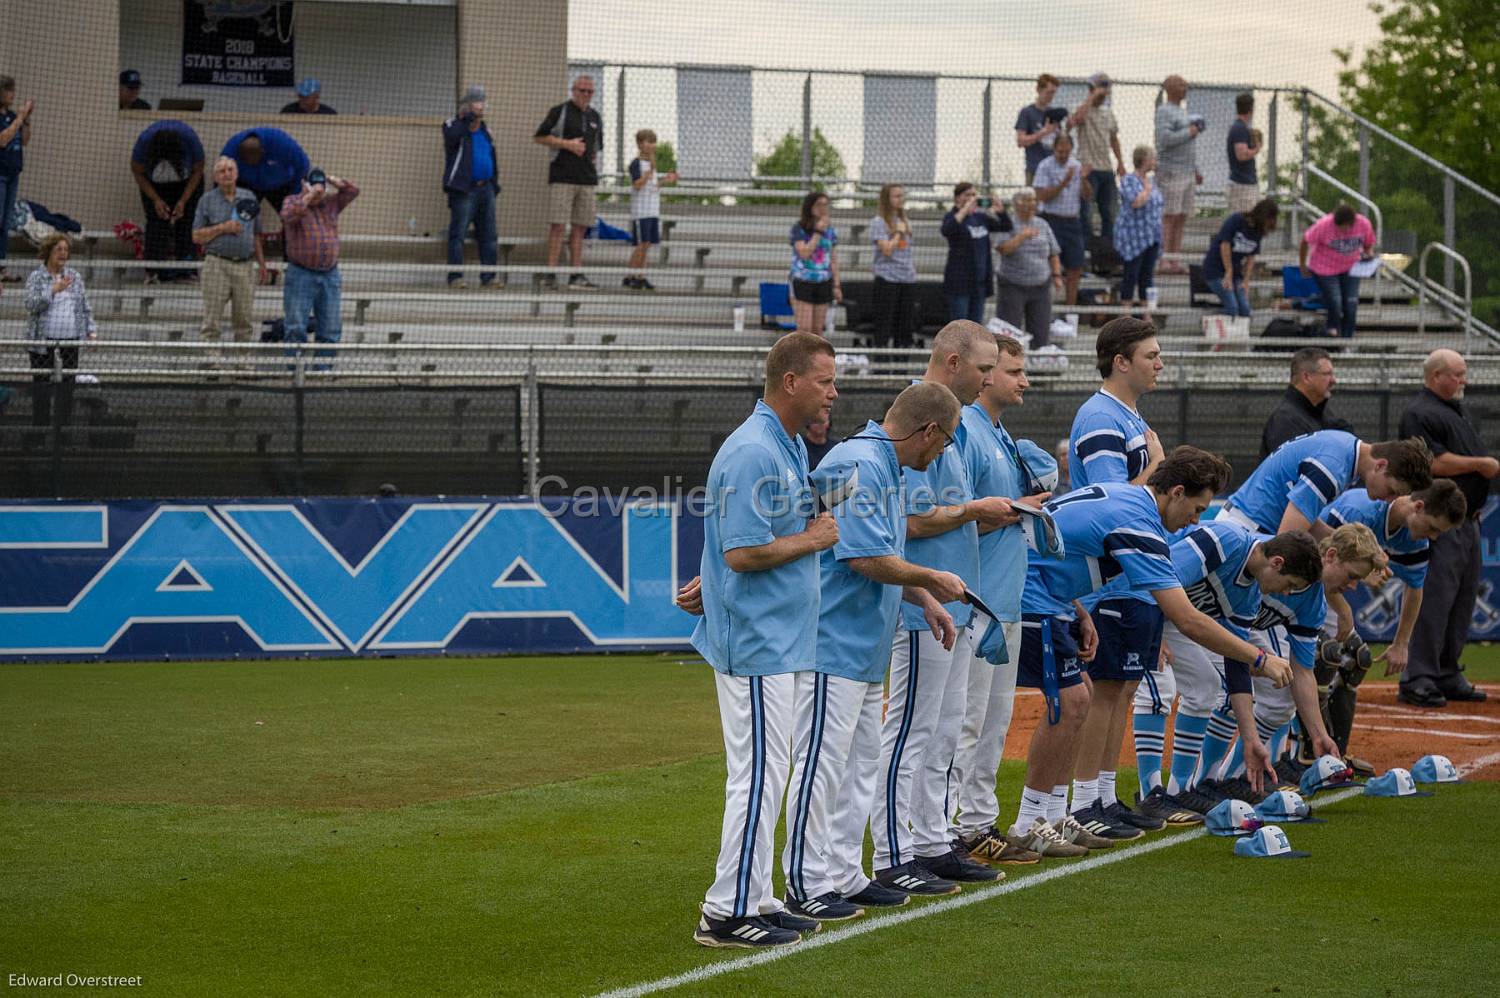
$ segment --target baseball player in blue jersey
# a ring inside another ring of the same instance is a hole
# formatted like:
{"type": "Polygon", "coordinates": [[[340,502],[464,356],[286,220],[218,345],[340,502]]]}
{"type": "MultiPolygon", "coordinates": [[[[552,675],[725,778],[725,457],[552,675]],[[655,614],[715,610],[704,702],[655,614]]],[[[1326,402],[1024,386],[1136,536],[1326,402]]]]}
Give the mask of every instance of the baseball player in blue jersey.
{"type": "Polygon", "coordinates": [[[701,574],[678,593],[678,606],[701,615],[691,642],[714,670],[727,765],[725,810],[715,879],[704,900],[694,939],[704,946],[756,948],[796,943],[819,923],[787,913],[772,889],[773,840],[788,775],[790,740],[797,675],[815,668],[821,581],[817,554],[838,542],[838,527],[828,514],[814,516],[805,447],[797,431],[818,415],[827,413],[836,397],[834,352],[827,339],[797,332],[781,338],[767,356],[764,399],[718,450],[709,472],[701,574]]]}
{"type": "MultiPolygon", "coordinates": [[[[1171,654],[1170,667],[1151,673],[1135,693],[1134,708],[1138,732],[1155,727],[1158,736],[1174,698],[1180,695],[1173,730],[1173,752],[1169,776],[1163,781],[1161,740],[1152,745],[1137,738],[1137,755],[1142,795],[1139,810],[1173,824],[1198,824],[1214,804],[1191,790],[1204,734],[1214,710],[1224,704],[1225,695],[1242,734],[1250,736],[1252,745],[1247,770],[1253,784],[1268,770],[1270,758],[1255,748],[1251,676],[1243,662],[1227,661],[1184,637],[1174,625],[1166,625],[1164,639],[1171,654]]],[[[1308,588],[1321,578],[1322,560],[1316,540],[1303,530],[1270,537],[1226,520],[1215,520],[1187,530],[1171,547],[1173,566],[1192,605],[1245,639],[1258,613],[1263,592],[1278,595],[1308,588]]]]}
{"type": "Polygon", "coordinates": [[[1289,667],[1285,660],[1262,652],[1193,607],[1179,583],[1171,560],[1167,533],[1196,523],[1216,492],[1226,486],[1231,470],[1221,458],[1193,447],[1179,447],[1165,458],[1143,486],[1124,484],[1090,485],[1044,503],[1064,549],[1060,558],[1029,554],[1017,685],[1043,690],[1049,713],[1032,737],[1019,813],[1009,832],[1014,843],[1045,855],[1077,855],[1088,848],[1107,848],[1113,841],[1087,832],[1067,811],[1067,781],[1075,751],[1077,734],[1089,707],[1089,691],[1083,684],[1080,663],[1093,657],[1097,639],[1094,626],[1079,600],[1122,576],[1129,587],[1149,591],[1167,618],[1192,639],[1225,656],[1253,663],[1252,672],[1287,682],[1289,667]]]}
{"type": "Polygon", "coordinates": [[[787,837],[783,860],[790,912],[823,921],[853,918],[871,906],[898,906],[909,900],[908,887],[923,888],[927,881],[881,886],[863,874],[862,847],[876,783],[885,674],[903,597],[921,607],[929,627],[944,647],[951,648],[956,635],[951,618],[939,603],[963,598],[964,582],[954,573],[916,566],[905,560],[906,514],[902,468],[924,469],[942,452],[961,415],[957,398],[943,385],[921,382],[900,393],[881,424],[870,422],[863,431],[833,447],[811,476],[819,495],[845,494],[827,500],[839,529],[839,543],[821,554],[822,595],[815,670],[798,675],[794,729],[793,767],[788,798],[787,837]]]}
{"type": "Polygon", "coordinates": [[[1323,430],[1287,441],[1259,465],[1247,481],[1226,502],[1219,514],[1265,533],[1278,533],[1294,529],[1310,530],[1316,538],[1326,537],[1332,529],[1319,518],[1323,510],[1359,479],[1374,499],[1390,499],[1430,485],[1432,455],[1420,438],[1368,444],[1341,430],[1323,430]]]}
{"type": "MultiPolygon", "coordinates": [[[[1027,864],[1039,861],[1038,854],[1010,844],[996,827],[999,813],[995,781],[1013,711],[1019,650],[1021,597],[1026,567],[1026,542],[1020,525],[979,532],[980,564],[979,595],[1002,625],[1007,661],[995,666],[979,651],[977,639],[969,664],[965,716],[952,763],[948,799],[949,820],[965,850],[978,860],[999,864],[1027,864]]],[[[1024,350],[1018,339],[998,336],[999,361],[992,374],[992,384],[982,389],[976,402],[962,411],[966,434],[964,452],[975,494],[1020,499],[1034,506],[1051,497],[1032,477],[1043,473],[1023,459],[1020,448],[1000,420],[1005,409],[1022,404],[1027,387],[1024,350]]],[[[976,639],[984,634],[989,622],[980,620],[973,633],[976,639]]]]}
{"type": "MultiPolygon", "coordinates": [[[[1093,684],[1089,712],[1078,734],[1078,755],[1073,768],[1073,815],[1088,832],[1123,842],[1165,825],[1159,817],[1136,814],[1117,798],[1114,773],[1135,689],[1147,670],[1155,668],[1160,655],[1163,615],[1146,590],[1117,588],[1108,594],[1096,593],[1084,599],[1098,635],[1098,649],[1087,669],[1093,684]]],[[[1144,484],[1163,459],[1162,446],[1136,408],[1141,397],[1155,389],[1163,364],[1155,327],[1150,321],[1122,316],[1103,325],[1096,340],[1097,368],[1104,384],[1079,408],[1070,430],[1070,465],[1073,489],[1108,483],[1144,484]]]]}
{"type": "MultiPolygon", "coordinates": [[[[949,769],[965,712],[972,608],[964,602],[944,603],[959,633],[952,647],[946,649],[933,635],[920,607],[904,603],[891,657],[888,703],[882,731],[878,781],[871,817],[876,882],[924,894],[917,881],[929,882],[933,891],[949,892],[955,883],[995,881],[1000,873],[952,848],[945,804],[949,769]]],[[[922,472],[906,470],[908,560],[922,567],[957,573],[972,591],[979,585],[978,527],[1005,527],[1018,520],[1007,499],[996,496],[975,499],[961,448],[966,431],[961,421],[945,451],[922,472]]],[[[994,334],[976,323],[958,319],[937,333],[924,380],[947,386],[963,405],[971,403],[990,380],[999,356],[994,334]]]]}

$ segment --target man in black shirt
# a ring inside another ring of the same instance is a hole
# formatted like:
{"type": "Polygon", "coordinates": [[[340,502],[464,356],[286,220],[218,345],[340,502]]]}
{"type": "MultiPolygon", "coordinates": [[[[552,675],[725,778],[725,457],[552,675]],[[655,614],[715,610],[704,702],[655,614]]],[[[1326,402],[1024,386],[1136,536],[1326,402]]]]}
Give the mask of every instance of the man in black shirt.
{"type": "Polygon", "coordinates": [[[119,74],[118,105],[119,109],[148,110],[152,107],[148,102],[140,98],[142,83],[142,75],[135,69],[126,69],[119,74]]]}
{"type": "MultiPolygon", "coordinates": [[[[547,256],[547,267],[557,267],[564,230],[570,225],[570,264],[575,270],[567,282],[570,289],[590,290],[596,288],[577,268],[581,267],[584,233],[595,221],[595,190],[598,180],[596,164],[604,133],[601,116],[590,105],[596,87],[591,76],[581,75],[573,81],[570,100],[552,108],[535,133],[534,142],[554,150],[549,169],[550,221],[547,256]]],[[[548,274],[547,283],[555,288],[555,275],[548,274]]]]}
{"type": "Polygon", "coordinates": [[[1463,677],[1459,657],[1467,640],[1475,606],[1481,563],[1479,518],[1490,491],[1490,482],[1500,471],[1500,463],[1488,455],[1476,429],[1465,413],[1461,402],[1466,382],[1466,361],[1456,351],[1441,349],[1432,352],[1424,364],[1424,389],[1406,408],[1400,423],[1401,437],[1418,436],[1425,440],[1434,455],[1432,475],[1451,478],[1462,491],[1468,504],[1469,520],[1432,541],[1423,604],[1412,637],[1408,662],[1388,661],[1389,666],[1404,665],[1399,690],[1399,699],[1421,707],[1444,707],[1449,700],[1482,701],[1487,696],[1463,677]]]}
{"type": "Polygon", "coordinates": [[[808,452],[808,464],[809,470],[815,469],[823,458],[839,441],[831,435],[831,414],[826,412],[819,415],[802,430],[801,435],[808,452]]]}
{"type": "Polygon", "coordinates": [[[1336,380],[1330,354],[1320,347],[1304,347],[1293,354],[1290,370],[1290,381],[1282,399],[1273,410],[1263,431],[1260,455],[1262,460],[1287,441],[1295,437],[1325,429],[1338,429],[1352,432],[1352,426],[1328,411],[1328,405],[1336,380]]]}
{"type": "Polygon", "coordinates": [[[283,106],[280,113],[285,114],[303,114],[332,115],[337,114],[335,108],[321,102],[321,82],[314,78],[306,78],[299,82],[295,90],[298,99],[283,106]]]}

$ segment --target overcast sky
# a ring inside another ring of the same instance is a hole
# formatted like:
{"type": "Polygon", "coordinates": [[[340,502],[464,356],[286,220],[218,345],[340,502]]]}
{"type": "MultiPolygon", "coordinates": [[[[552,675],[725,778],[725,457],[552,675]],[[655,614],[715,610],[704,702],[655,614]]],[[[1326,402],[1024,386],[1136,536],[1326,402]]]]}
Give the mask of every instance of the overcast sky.
{"type": "Polygon", "coordinates": [[[1333,97],[1338,63],[1330,51],[1335,47],[1360,49],[1379,36],[1377,20],[1365,0],[1255,0],[1193,3],[1180,0],[1124,0],[1111,3],[1074,0],[845,0],[822,4],[797,0],[699,0],[691,4],[661,3],[623,4],[616,0],[570,0],[569,49],[570,58],[850,69],[882,68],[926,72],[1054,74],[1084,76],[1103,68],[1118,77],[1153,79],[1178,71],[1191,80],[1306,85],[1333,97]]]}

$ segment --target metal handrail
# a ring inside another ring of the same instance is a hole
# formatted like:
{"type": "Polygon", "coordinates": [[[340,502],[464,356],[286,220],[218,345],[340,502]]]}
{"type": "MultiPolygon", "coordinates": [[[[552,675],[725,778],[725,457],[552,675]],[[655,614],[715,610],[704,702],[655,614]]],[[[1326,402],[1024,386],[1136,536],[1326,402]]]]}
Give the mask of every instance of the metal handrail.
{"type": "Polygon", "coordinates": [[[1418,336],[1424,335],[1425,327],[1425,307],[1429,284],[1426,275],[1427,260],[1432,251],[1436,250],[1458,263],[1462,270],[1464,281],[1464,293],[1461,299],[1453,290],[1434,284],[1435,292],[1441,292],[1440,297],[1446,296],[1463,303],[1463,312],[1465,319],[1465,340],[1466,346],[1472,334],[1472,278],[1470,265],[1464,256],[1445,244],[1434,241],[1424,247],[1419,257],[1419,277],[1418,336]]]}
{"type": "MultiPolygon", "coordinates": [[[[1372,200],[1344,184],[1335,177],[1314,164],[1309,163],[1305,167],[1306,172],[1318,178],[1367,208],[1373,216],[1377,246],[1381,243],[1383,235],[1383,216],[1377,204],[1372,200]]],[[[1306,177],[1304,177],[1302,187],[1304,201],[1307,190],[1306,177]]]]}

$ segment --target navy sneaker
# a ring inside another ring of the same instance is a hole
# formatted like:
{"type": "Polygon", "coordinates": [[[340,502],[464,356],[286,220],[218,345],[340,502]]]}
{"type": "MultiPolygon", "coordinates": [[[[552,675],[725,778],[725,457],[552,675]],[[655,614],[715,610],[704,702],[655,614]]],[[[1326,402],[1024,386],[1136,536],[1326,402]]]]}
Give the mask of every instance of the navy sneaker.
{"type": "Polygon", "coordinates": [[[743,948],[750,949],[771,948],[799,943],[803,937],[798,931],[779,927],[759,915],[725,919],[715,919],[700,913],[700,920],[693,939],[701,945],[713,948],[743,948]]]}
{"type": "Polygon", "coordinates": [[[970,859],[966,850],[961,852],[955,848],[946,853],[935,857],[918,857],[917,863],[940,878],[958,883],[987,883],[999,880],[1005,876],[1002,872],[970,859]]]}
{"type": "Polygon", "coordinates": [[[1160,819],[1168,825],[1188,826],[1202,824],[1204,820],[1204,814],[1192,808],[1183,802],[1179,796],[1167,794],[1163,787],[1157,786],[1143,798],[1138,797],[1135,812],[1138,816],[1150,816],[1160,819]]]}
{"type": "Polygon", "coordinates": [[[872,881],[860,892],[848,896],[847,900],[851,903],[867,908],[876,907],[897,907],[905,905],[910,899],[910,895],[905,891],[888,888],[872,881]]]}
{"type": "Polygon", "coordinates": [[[777,928],[802,933],[814,933],[821,930],[820,924],[815,920],[783,910],[775,913],[759,916],[766,922],[777,928]]]}
{"type": "Polygon", "coordinates": [[[1242,777],[1233,777],[1220,781],[1217,785],[1217,789],[1229,798],[1242,800],[1248,803],[1253,807],[1263,802],[1269,794],[1263,791],[1258,792],[1254,790],[1248,780],[1242,777]]]}
{"type": "Polygon", "coordinates": [[[1300,764],[1291,755],[1286,755],[1276,763],[1274,768],[1281,785],[1297,789],[1300,785],[1301,774],[1309,767],[1300,764]]]}
{"type": "Polygon", "coordinates": [[[636,286],[638,290],[653,292],[657,290],[655,286],[647,279],[643,277],[637,279],[636,286]]]}
{"type": "Polygon", "coordinates": [[[835,892],[830,892],[800,902],[790,896],[785,900],[787,911],[794,915],[820,922],[852,919],[864,913],[863,909],[835,892]]]}
{"type": "Polygon", "coordinates": [[[883,887],[900,890],[910,895],[923,896],[941,896],[959,893],[961,889],[959,884],[939,877],[914,860],[903,864],[876,871],[874,881],[883,887]]]}
{"type": "Polygon", "coordinates": [[[1097,799],[1086,807],[1073,811],[1072,816],[1085,831],[1095,836],[1113,841],[1128,841],[1141,837],[1144,833],[1142,829],[1132,826],[1117,824],[1106,817],[1101,802],[1097,799]]]}
{"type": "Polygon", "coordinates": [[[1210,780],[1201,780],[1191,789],[1178,792],[1174,797],[1179,803],[1203,815],[1209,812],[1223,800],[1229,798],[1218,790],[1216,781],[1210,780]]]}
{"type": "Polygon", "coordinates": [[[1112,801],[1103,807],[1103,813],[1106,819],[1117,825],[1130,826],[1146,831],[1155,831],[1163,829],[1166,824],[1165,820],[1145,814],[1139,814],[1117,799],[1112,801]]]}

